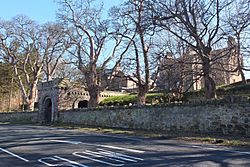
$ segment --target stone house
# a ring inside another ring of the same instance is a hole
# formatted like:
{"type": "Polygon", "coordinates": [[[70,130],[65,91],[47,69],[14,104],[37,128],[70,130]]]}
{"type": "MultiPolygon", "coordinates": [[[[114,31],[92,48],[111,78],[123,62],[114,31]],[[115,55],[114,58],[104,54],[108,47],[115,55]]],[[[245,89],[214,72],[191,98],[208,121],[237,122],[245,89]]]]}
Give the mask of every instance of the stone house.
{"type": "MultiPolygon", "coordinates": [[[[204,85],[204,81],[202,75],[202,70],[199,58],[193,51],[188,51],[187,53],[177,58],[170,54],[170,53],[162,59],[160,61],[160,66],[161,70],[159,73],[158,78],[156,84],[156,89],[161,90],[170,91],[177,90],[182,92],[201,89],[204,85]]],[[[238,59],[236,54],[236,50],[233,46],[235,43],[233,39],[229,37],[227,47],[220,49],[213,50],[211,53],[211,59],[212,77],[217,85],[231,84],[237,82],[241,82],[241,77],[239,73],[236,69],[238,59]]],[[[242,57],[240,63],[243,63],[242,57]]]]}
{"type": "Polygon", "coordinates": [[[110,69],[105,70],[104,74],[102,74],[102,81],[101,85],[104,87],[106,87],[106,90],[112,91],[125,92],[132,92],[136,90],[137,88],[137,84],[124,74],[124,72],[119,68],[117,68],[117,69],[113,71],[110,69]]]}

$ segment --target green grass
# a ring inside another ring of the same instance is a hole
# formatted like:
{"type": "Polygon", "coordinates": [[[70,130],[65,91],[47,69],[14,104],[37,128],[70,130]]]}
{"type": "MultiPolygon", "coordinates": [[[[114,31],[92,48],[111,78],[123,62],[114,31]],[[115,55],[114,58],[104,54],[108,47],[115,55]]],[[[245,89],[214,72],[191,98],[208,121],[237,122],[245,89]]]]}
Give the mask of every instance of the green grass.
{"type": "MultiPolygon", "coordinates": [[[[246,85],[240,84],[231,84],[229,85],[225,85],[217,86],[216,91],[216,95],[219,97],[229,95],[240,96],[244,95],[245,96],[250,96],[250,84],[244,84],[246,85]]],[[[184,100],[186,100],[194,98],[201,98],[205,96],[205,94],[204,89],[200,89],[202,90],[186,92],[184,95],[184,100]]]]}
{"type": "Polygon", "coordinates": [[[105,105],[107,106],[118,105],[129,105],[131,102],[132,104],[136,103],[136,95],[123,95],[119,96],[115,96],[106,98],[102,101],[101,101],[100,105],[102,106],[106,106],[105,105]]]}
{"type": "Polygon", "coordinates": [[[250,84],[245,84],[247,85],[229,85],[219,86],[216,90],[217,95],[241,95],[250,94],[250,84]]]}
{"type": "MultiPolygon", "coordinates": [[[[127,95],[115,96],[106,98],[102,101],[100,103],[101,106],[122,106],[132,104],[136,104],[137,100],[137,95],[135,94],[131,94],[127,95]]],[[[154,102],[158,103],[162,101],[163,100],[161,100],[164,95],[163,93],[148,93],[146,96],[146,102],[149,103],[154,103],[154,102]]]]}
{"type": "MultiPolygon", "coordinates": [[[[250,84],[244,84],[246,85],[238,84],[232,84],[230,85],[222,85],[217,87],[216,92],[218,99],[220,99],[224,97],[229,95],[238,96],[246,96],[250,97],[250,84]]],[[[130,95],[115,96],[106,98],[99,104],[102,106],[121,106],[133,104],[136,104],[137,100],[137,95],[135,94],[128,94],[130,95]]],[[[165,93],[158,93],[160,92],[155,93],[151,92],[153,93],[148,93],[146,96],[146,103],[151,104],[158,104],[169,103],[169,99],[172,95],[165,93]]],[[[202,90],[186,92],[183,97],[183,101],[187,101],[190,99],[201,99],[205,98],[205,93],[204,89],[200,89],[202,90]]]]}

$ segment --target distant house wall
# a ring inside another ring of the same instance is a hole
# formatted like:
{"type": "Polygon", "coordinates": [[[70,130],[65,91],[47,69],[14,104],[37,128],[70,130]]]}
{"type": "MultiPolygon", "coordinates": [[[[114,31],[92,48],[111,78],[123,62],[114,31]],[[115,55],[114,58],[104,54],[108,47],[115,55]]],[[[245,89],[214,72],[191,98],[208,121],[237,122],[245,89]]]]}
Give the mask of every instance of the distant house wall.
{"type": "MultiPolygon", "coordinates": [[[[204,87],[204,78],[200,75],[202,75],[202,68],[200,55],[199,57],[196,52],[190,50],[187,53],[175,59],[173,55],[167,55],[162,59],[160,63],[160,67],[165,70],[160,71],[158,78],[158,81],[156,86],[164,89],[168,88],[170,91],[173,86],[172,82],[176,79],[183,83],[184,91],[188,89],[192,91],[193,90],[199,90],[204,87]],[[179,74],[182,77],[178,77],[179,74]]],[[[238,56],[236,55],[237,51],[234,47],[235,42],[233,38],[229,38],[228,46],[225,46],[224,48],[213,50],[210,55],[211,59],[216,58],[211,64],[211,75],[214,80],[216,85],[231,84],[236,82],[240,82],[242,80],[239,71],[235,71],[238,64],[238,56]]],[[[241,64],[243,64],[243,61],[241,57],[241,64]]]]}

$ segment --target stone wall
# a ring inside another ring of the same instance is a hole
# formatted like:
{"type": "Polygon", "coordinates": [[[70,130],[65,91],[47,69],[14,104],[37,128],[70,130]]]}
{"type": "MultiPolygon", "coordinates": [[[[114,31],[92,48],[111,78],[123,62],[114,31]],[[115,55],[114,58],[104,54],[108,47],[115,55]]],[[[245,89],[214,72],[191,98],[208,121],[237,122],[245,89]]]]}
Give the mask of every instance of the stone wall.
{"type": "Polygon", "coordinates": [[[37,122],[38,112],[4,112],[0,113],[0,122],[5,122],[22,123],[35,123],[37,122]]]}
{"type": "MultiPolygon", "coordinates": [[[[246,136],[250,136],[250,104],[230,104],[225,105],[207,105],[193,106],[189,105],[161,107],[123,108],[97,109],[86,109],[62,111],[59,112],[59,123],[89,125],[94,126],[107,127],[124,128],[148,130],[154,130],[166,132],[170,131],[181,132],[216,133],[230,134],[246,136]]],[[[0,122],[30,123],[34,123],[37,122],[38,114],[37,112],[13,112],[9,113],[0,113],[0,122]]]]}
{"type": "Polygon", "coordinates": [[[229,105],[214,105],[192,106],[184,106],[154,107],[115,109],[91,110],[87,109],[63,111],[59,112],[59,121],[63,123],[67,123],[88,125],[106,127],[125,128],[149,130],[166,131],[192,132],[207,133],[239,134],[241,135],[250,136],[250,104],[233,104],[229,105]]]}

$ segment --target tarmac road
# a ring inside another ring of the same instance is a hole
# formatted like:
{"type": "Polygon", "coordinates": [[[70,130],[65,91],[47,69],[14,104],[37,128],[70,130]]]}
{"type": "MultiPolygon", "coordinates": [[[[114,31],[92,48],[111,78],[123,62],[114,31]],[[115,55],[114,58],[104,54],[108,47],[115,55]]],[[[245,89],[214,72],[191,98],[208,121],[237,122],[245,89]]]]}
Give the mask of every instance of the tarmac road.
{"type": "Polygon", "coordinates": [[[69,130],[61,128],[27,125],[22,125],[0,124],[0,167],[46,167],[50,166],[71,167],[110,167],[114,166],[135,167],[156,167],[179,166],[212,166],[221,166],[225,167],[234,166],[250,166],[250,149],[223,147],[211,145],[207,145],[186,143],[184,141],[174,140],[142,138],[134,137],[123,135],[110,135],[86,133],[76,130],[69,130]]]}

